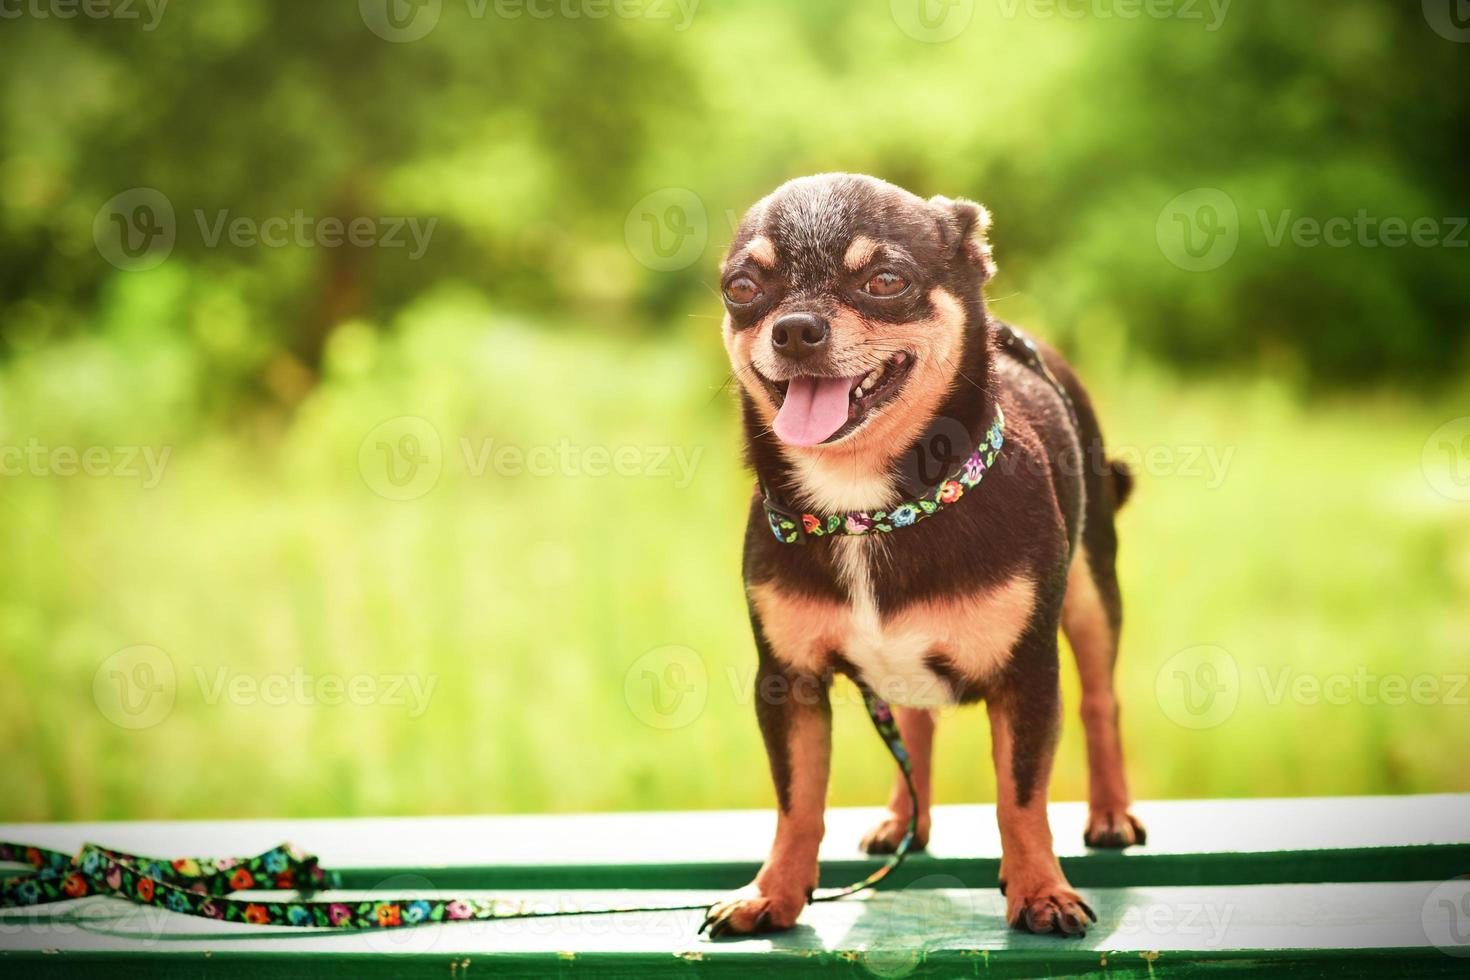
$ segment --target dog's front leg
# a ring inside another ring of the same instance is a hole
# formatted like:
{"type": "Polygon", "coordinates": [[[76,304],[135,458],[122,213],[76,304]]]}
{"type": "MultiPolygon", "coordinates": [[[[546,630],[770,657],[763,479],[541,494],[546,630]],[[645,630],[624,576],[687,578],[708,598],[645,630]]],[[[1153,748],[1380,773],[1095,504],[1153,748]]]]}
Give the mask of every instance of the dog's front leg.
{"type": "Polygon", "coordinates": [[[763,735],[779,806],[776,835],[768,858],[752,883],[712,907],[705,922],[712,936],[755,933],[791,928],[818,885],[818,851],[825,831],[824,814],[829,774],[831,739],[831,716],[828,679],[797,673],[774,658],[757,625],[757,644],[761,655],[755,692],[757,718],[763,735]]]}
{"type": "Polygon", "coordinates": [[[1056,629],[1037,628],[1034,623],[1015,652],[1014,667],[1005,684],[992,691],[987,701],[997,788],[997,815],[1002,842],[1001,889],[1007,900],[1007,919],[1013,927],[1039,933],[1085,934],[1089,920],[1096,921],[1094,912],[1070,886],[1055,856],[1047,812],[1047,791],[1060,723],[1060,699],[1056,629]]]}

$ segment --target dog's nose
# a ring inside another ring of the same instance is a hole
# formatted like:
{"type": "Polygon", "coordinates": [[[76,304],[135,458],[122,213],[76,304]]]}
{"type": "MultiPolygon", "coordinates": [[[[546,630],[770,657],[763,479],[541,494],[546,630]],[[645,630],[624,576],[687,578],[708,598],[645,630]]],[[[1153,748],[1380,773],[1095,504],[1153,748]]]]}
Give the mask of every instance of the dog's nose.
{"type": "Polygon", "coordinates": [[[772,346],[777,353],[795,360],[802,360],[826,348],[830,337],[830,328],[826,320],[810,313],[792,313],[780,317],[772,327],[771,340],[772,346]]]}

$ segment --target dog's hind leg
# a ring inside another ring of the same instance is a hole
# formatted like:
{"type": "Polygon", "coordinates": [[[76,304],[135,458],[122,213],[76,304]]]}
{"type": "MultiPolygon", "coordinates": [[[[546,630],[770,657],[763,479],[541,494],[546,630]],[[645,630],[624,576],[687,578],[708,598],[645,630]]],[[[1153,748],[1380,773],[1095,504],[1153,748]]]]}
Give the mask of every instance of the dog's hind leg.
{"type": "Polygon", "coordinates": [[[1116,848],[1145,843],[1146,834],[1142,824],[1129,812],[1131,802],[1125,772],[1114,677],[1121,621],[1121,600],[1115,570],[1116,539],[1110,513],[1098,516],[1107,526],[1097,527],[1090,507],[1083,548],[1078,549],[1071,566],[1062,617],[1063,630],[1076,658],[1082,689],[1081,713],[1085,730],[1089,767],[1089,816],[1084,836],[1088,846],[1116,848]]]}
{"type": "Polygon", "coordinates": [[[1122,619],[1122,601],[1116,573],[1117,540],[1115,516],[1131,494],[1134,479],[1126,466],[1107,457],[1102,430],[1090,398],[1067,362],[1049,346],[1040,344],[1045,361],[1066,388],[1075,406],[1085,497],[1080,546],[1076,548],[1070,569],[1062,615],[1062,628],[1073,651],[1081,679],[1082,709],[1089,763],[1090,811],[1084,838],[1088,846],[1117,848],[1145,842],[1144,826],[1129,812],[1131,802],[1125,774],[1114,676],[1122,619]]]}
{"type": "MultiPolygon", "coordinates": [[[[912,776],[918,801],[917,825],[914,848],[921,849],[927,846],[930,830],[932,744],[936,723],[936,713],[929,709],[894,707],[894,714],[912,764],[912,776]]],[[[898,771],[888,805],[889,814],[864,836],[861,847],[868,854],[889,854],[895,851],[906,832],[913,806],[903,774],[898,771]]]]}

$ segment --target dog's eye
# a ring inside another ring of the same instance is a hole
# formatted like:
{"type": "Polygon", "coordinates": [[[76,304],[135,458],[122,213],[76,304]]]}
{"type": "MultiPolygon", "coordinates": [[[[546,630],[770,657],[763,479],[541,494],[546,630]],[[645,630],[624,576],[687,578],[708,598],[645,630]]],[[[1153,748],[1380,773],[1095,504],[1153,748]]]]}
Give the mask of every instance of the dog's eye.
{"type": "Polygon", "coordinates": [[[871,295],[879,297],[889,297],[896,296],[906,291],[909,285],[908,281],[895,273],[886,271],[875,275],[864,285],[864,290],[871,295]]]}
{"type": "Polygon", "coordinates": [[[755,301],[761,294],[761,289],[754,281],[747,277],[740,277],[727,284],[724,289],[724,296],[731,304],[740,306],[747,305],[755,301]]]}

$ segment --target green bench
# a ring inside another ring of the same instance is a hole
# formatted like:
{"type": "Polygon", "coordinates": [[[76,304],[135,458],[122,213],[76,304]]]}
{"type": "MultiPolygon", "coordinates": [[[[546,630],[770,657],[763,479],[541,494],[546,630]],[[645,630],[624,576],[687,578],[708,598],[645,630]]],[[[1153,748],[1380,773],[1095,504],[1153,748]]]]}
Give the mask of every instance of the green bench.
{"type": "MultiPolygon", "coordinates": [[[[211,922],[102,898],[0,915],[0,976],[192,977],[217,974],[259,977],[645,976],[662,972],[692,976],[800,975],[823,972],[852,977],[1232,976],[1262,969],[1325,976],[1470,976],[1470,877],[1470,826],[1470,796],[1142,803],[1136,809],[1150,831],[1149,845],[1124,852],[1089,851],[1080,845],[1084,806],[1054,803],[1051,812],[1063,865],[1101,917],[1085,939],[1033,937],[1008,930],[995,883],[1000,848],[991,806],[938,807],[929,852],[913,856],[882,892],[808,908],[798,928],[780,936],[714,941],[695,935],[701,913],[691,911],[453,924],[367,933],[307,932],[211,922]]],[[[472,891],[532,897],[551,906],[703,903],[751,879],[768,843],[775,816],[767,811],[576,816],[23,825],[0,827],[0,837],[71,851],[85,841],[162,856],[257,853],[285,840],[318,854],[324,866],[342,872],[342,894],[472,891]]],[[[876,809],[832,810],[823,858],[824,886],[856,880],[878,865],[855,850],[876,809]]]]}

